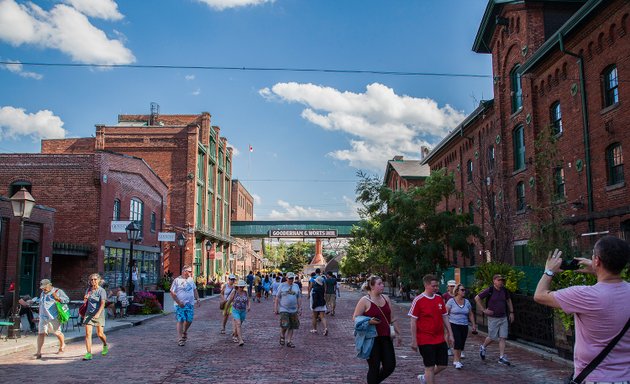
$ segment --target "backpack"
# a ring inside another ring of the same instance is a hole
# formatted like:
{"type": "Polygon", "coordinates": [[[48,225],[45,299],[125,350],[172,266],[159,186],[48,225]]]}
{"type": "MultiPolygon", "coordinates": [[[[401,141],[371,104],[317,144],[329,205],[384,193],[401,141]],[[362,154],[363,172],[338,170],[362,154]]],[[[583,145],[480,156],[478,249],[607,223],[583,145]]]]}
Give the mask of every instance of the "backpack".
{"type": "MultiPolygon", "coordinates": [[[[507,304],[507,300],[511,300],[512,298],[510,290],[509,290],[505,287],[503,287],[506,293],[506,298],[505,307],[506,305],[505,311],[506,315],[509,312],[507,304]]],[[[490,285],[489,290],[489,294],[486,298],[486,302],[485,303],[487,309],[488,305],[490,299],[495,291],[494,285],[490,285]]]]}

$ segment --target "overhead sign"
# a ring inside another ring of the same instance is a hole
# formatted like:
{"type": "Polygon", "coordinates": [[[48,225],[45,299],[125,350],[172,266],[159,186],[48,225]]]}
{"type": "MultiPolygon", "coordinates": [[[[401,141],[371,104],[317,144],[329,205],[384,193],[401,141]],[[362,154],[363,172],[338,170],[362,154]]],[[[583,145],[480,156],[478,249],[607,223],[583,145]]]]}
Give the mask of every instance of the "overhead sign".
{"type": "Polygon", "coordinates": [[[111,233],[125,233],[126,231],[126,227],[132,222],[130,221],[111,221],[111,233]]]}
{"type": "Polygon", "coordinates": [[[173,242],[175,242],[176,237],[176,233],[172,232],[159,232],[158,235],[158,241],[173,242]]]}
{"type": "Polygon", "coordinates": [[[269,230],[269,237],[276,238],[337,238],[337,230],[324,229],[326,230],[269,230]]]}

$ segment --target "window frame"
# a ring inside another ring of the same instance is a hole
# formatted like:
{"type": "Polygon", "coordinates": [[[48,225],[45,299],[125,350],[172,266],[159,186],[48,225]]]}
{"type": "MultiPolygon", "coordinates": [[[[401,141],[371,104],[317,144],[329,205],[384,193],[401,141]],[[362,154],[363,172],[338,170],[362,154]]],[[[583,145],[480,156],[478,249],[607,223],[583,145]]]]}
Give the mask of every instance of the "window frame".
{"type": "Polygon", "coordinates": [[[113,221],[118,221],[120,220],[121,210],[121,203],[120,199],[115,198],[113,204],[113,209],[112,207],[113,213],[112,211],[113,216],[112,217],[113,221]]]}
{"type": "Polygon", "coordinates": [[[511,112],[515,113],[522,109],[523,105],[522,92],[522,88],[521,75],[519,72],[520,64],[516,64],[510,72],[510,79],[511,101],[511,112]]]}
{"type": "Polygon", "coordinates": [[[514,171],[518,171],[522,170],[526,168],[525,164],[526,150],[525,146],[524,129],[523,125],[519,125],[512,130],[513,152],[513,167],[514,171]]]}
{"type": "Polygon", "coordinates": [[[563,167],[555,167],[554,172],[553,178],[554,182],[554,200],[564,200],[566,197],[566,189],[565,187],[566,181],[563,167]]]}
{"type": "Polygon", "coordinates": [[[490,145],[487,149],[487,162],[488,172],[493,172],[495,168],[496,158],[496,153],[494,145],[490,145]]]}
{"type": "Polygon", "coordinates": [[[555,101],[550,107],[550,125],[552,129],[552,134],[559,135],[563,133],[561,104],[560,101],[555,101]]]}
{"type": "Polygon", "coordinates": [[[619,102],[618,77],[618,70],[616,65],[612,64],[605,68],[602,73],[603,87],[603,104],[604,108],[612,106],[619,102]]]}
{"type": "Polygon", "coordinates": [[[625,180],[623,169],[623,157],[622,146],[620,142],[615,142],[607,147],[605,155],[606,162],[607,184],[609,186],[619,184],[624,182],[625,180]],[[615,153],[617,149],[618,149],[618,153],[615,153]]]}
{"type": "Polygon", "coordinates": [[[525,186],[525,182],[521,181],[517,183],[516,188],[516,211],[519,212],[525,211],[526,207],[525,186]]]}
{"type": "Polygon", "coordinates": [[[144,210],[144,204],[142,200],[135,197],[130,200],[130,204],[129,219],[136,222],[139,226],[142,233],[144,228],[143,222],[144,210]],[[134,208],[134,206],[139,207],[139,210],[134,208]]]}
{"type": "Polygon", "coordinates": [[[467,172],[467,181],[468,183],[472,183],[473,181],[473,176],[474,168],[472,159],[469,159],[467,162],[466,166],[467,172]]]}

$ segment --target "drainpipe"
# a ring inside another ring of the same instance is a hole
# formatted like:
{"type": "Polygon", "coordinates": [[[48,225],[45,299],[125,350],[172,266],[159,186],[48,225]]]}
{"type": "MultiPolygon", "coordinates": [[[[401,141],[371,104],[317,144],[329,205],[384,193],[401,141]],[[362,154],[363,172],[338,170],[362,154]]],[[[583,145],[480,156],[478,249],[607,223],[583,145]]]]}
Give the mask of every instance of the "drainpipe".
{"type": "Polygon", "coordinates": [[[585,162],[587,182],[587,194],[588,224],[589,232],[593,232],[595,229],[593,217],[593,196],[592,179],[590,155],[589,125],[585,82],[584,77],[584,64],[583,57],[570,51],[566,50],[564,46],[563,36],[560,32],[559,37],[559,43],[560,51],[565,54],[577,58],[579,72],[580,90],[582,110],[583,126],[583,139],[585,154],[585,162]]]}

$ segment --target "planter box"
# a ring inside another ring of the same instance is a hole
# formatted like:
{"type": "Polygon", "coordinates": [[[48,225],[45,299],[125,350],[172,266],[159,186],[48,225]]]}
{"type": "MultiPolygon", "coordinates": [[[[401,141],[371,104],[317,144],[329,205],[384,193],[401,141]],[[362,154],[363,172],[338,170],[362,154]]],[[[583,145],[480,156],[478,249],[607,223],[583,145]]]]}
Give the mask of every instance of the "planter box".
{"type": "Polygon", "coordinates": [[[205,288],[199,288],[197,289],[198,293],[198,296],[201,298],[205,297],[205,288]]]}

